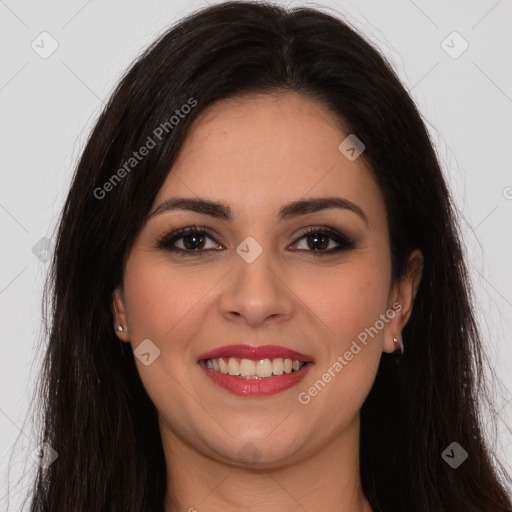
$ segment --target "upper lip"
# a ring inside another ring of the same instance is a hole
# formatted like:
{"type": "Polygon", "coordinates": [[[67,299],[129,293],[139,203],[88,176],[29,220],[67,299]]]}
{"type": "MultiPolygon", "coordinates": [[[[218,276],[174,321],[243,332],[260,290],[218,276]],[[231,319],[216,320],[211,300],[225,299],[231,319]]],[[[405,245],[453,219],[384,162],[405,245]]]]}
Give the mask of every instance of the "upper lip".
{"type": "Polygon", "coordinates": [[[281,346],[273,345],[252,346],[247,344],[239,344],[220,347],[211,351],[202,354],[198,356],[198,360],[213,359],[224,357],[231,357],[258,360],[264,359],[281,358],[287,358],[307,362],[311,362],[314,360],[309,356],[281,346]]]}

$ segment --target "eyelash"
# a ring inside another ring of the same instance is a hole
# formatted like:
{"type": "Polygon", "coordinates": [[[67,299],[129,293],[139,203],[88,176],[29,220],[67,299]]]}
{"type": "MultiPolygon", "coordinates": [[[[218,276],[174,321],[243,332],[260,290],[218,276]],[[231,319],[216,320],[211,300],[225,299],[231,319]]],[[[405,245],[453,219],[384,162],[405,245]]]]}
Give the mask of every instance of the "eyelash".
{"type": "MultiPolygon", "coordinates": [[[[181,249],[173,246],[176,241],[190,234],[198,234],[209,238],[217,243],[204,227],[198,227],[195,225],[179,229],[170,234],[163,234],[158,238],[157,245],[158,248],[178,253],[184,256],[202,256],[203,254],[216,249],[190,250],[181,249]]],[[[338,253],[345,250],[350,250],[355,248],[355,239],[327,227],[314,228],[302,233],[293,245],[302,239],[310,235],[317,234],[325,235],[339,244],[338,248],[328,250],[310,250],[300,249],[296,251],[310,253],[315,257],[321,257],[338,253]]]]}

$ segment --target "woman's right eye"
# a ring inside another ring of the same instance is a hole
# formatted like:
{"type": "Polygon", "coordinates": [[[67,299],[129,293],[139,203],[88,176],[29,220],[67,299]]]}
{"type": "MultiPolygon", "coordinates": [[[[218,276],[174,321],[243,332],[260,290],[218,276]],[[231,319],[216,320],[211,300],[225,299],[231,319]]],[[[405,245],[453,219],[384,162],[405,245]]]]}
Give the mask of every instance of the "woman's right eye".
{"type": "Polygon", "coordinates": [[[168,235],[161,236],[158,241],[158,248],[165,249],[185,255],[195,256],[200,255],[211,250],[219,250],[219,247],[222,248],[204,228],[199,228],[196,226],[189,227],[180,229],[168,235]],[[205,247],[207,238],[216,243],[216,247],[205,247]],[[177,242],[182,243],[182,248],[176,245],[177,242]]]}

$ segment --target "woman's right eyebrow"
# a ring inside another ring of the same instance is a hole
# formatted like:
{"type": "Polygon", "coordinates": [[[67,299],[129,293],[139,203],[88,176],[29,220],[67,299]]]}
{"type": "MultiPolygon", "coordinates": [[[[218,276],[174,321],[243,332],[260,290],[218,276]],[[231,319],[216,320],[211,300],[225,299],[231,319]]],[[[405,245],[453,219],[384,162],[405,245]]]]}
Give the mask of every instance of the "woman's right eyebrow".
{"type": "MultiPolygon", "coordinates": [[[[294,201],[285,205],[279,210],[278,219],[279,221],[328,209],[336,208],[350,211],[356,214],[369,226],[368,217],[362,209],[356,204],[344,198],[336,196],[329,197],[324,197],[310,198],[294,201]]],[[[204,198],[173,197],[166,200],[159,205],[148,215],[148,219],[165,212],[176,210],[184,210],[198,213],[225,220],[234,220],[233,212],[230,206],[219,202],[204,198]]]]}
{"type": "Polygon", "coordinates": [[[226,220],[232,220],[234,217],[232,210],[229,206],[212,200],[197,198],[174,197],[166,200],[158,206],[148,215],[148,219],[167,211],[180,210],[190,211],[226,220]]]}

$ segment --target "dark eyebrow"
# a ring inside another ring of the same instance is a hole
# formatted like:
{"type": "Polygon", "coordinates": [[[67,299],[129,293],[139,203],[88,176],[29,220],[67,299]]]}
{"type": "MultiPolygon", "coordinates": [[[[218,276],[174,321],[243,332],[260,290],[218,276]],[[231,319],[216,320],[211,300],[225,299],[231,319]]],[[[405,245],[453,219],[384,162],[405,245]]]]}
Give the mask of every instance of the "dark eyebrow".
{"type": "Polygon", "coordinates": [[[366,224],[369,225],[369,219],[363,210],[356,204],[346,199],[335,196],[323,198],[311,198],[292,202],[282,207],[279,212],[278,219],[282,220],[294,217],[299,215],[303,215],[328,209],[337,208],[351,211],[361,217],[366,224]]]}
{"type": "MultiPolygon", "coordinates": [[[[332,196],[333,197],[310,198],[296,201],[286,204],[279,210],[278,219],[280,221],[298,216],[316,212],[327,209],[336,208],[352,211],[362,218],[367,225],[369,224],[368,217],[360,207],[354,203],[346,199],[340,197],[332,196]]],[[[233,220],[234,216],[231,208],[227,205],[214,201],[206,199],[175,197],[166,200],[158,206],[148,215],[148,219],[166,211],[179,210],[185,210],[194,212],[225,220],[233,220]]]]}

